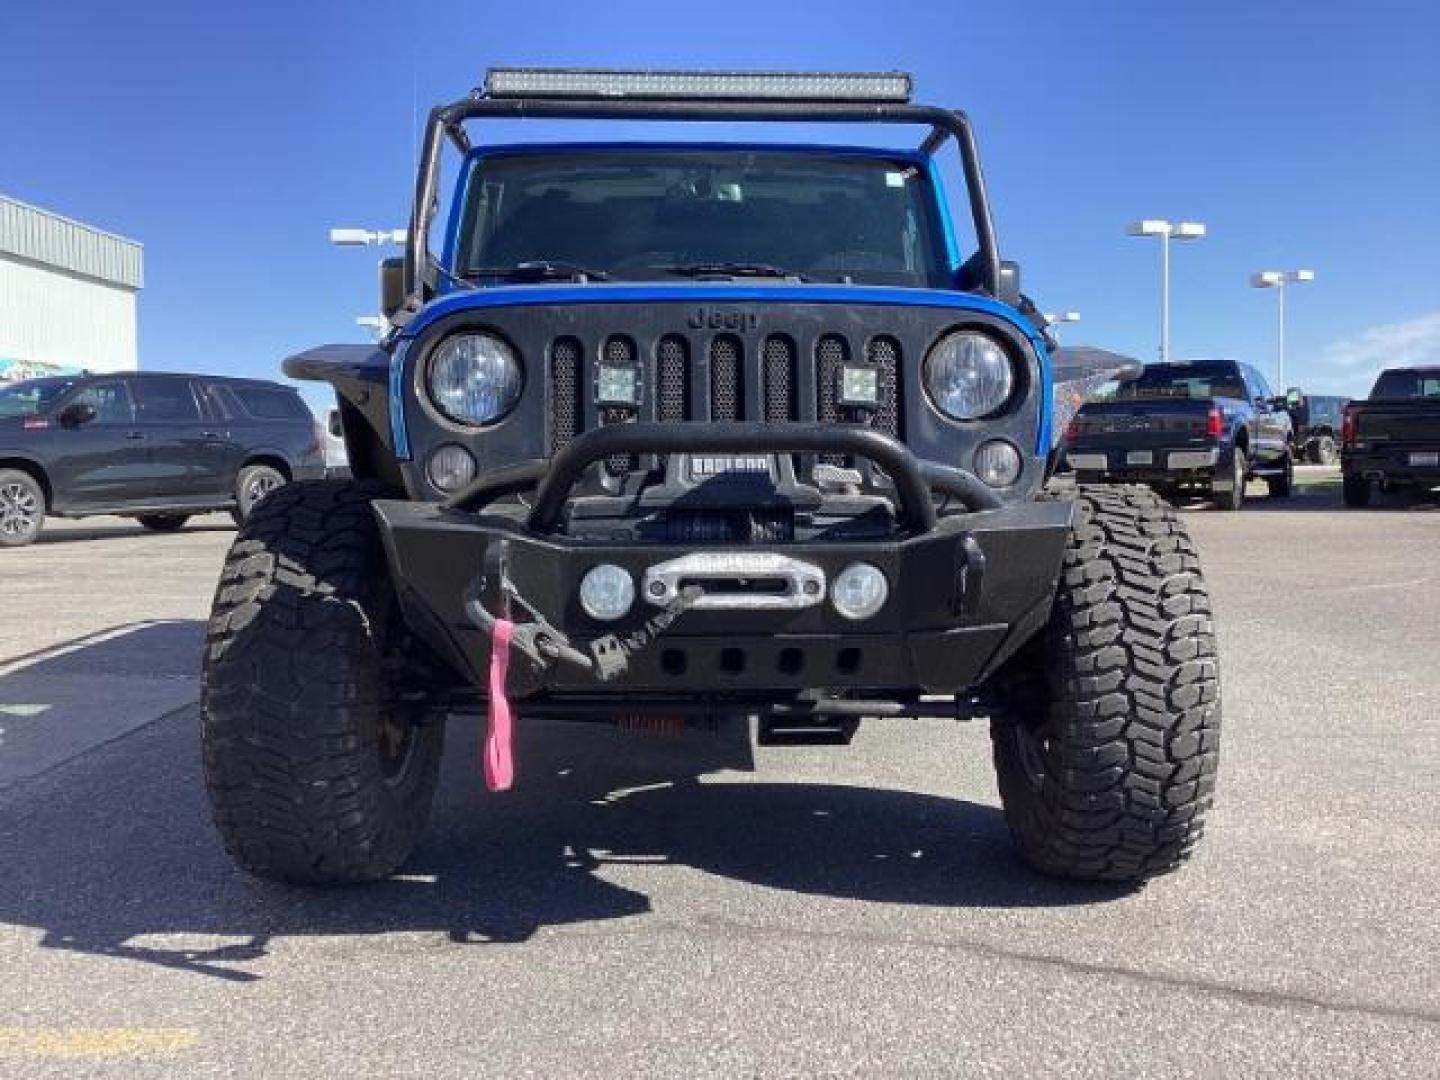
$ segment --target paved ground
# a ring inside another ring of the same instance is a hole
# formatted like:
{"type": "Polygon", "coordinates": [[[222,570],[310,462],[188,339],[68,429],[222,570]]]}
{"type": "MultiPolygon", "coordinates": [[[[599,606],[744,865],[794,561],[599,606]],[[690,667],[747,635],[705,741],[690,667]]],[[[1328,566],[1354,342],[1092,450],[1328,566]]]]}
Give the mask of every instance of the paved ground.
{"type": "Polygon", "coordinates": [[[0,705],[51,705],[48,735],[66,742],[68,760],[16,762],[0,781],[0,1075],[671,1075],[1440,1076],[1440,623],[1440,510],[1390,501],[1367,513],[1341,511],[1332,474],[1309,469],[1298,499],[1233,515],[1187,508],[1210,575],[1220,623],[1227,728],[1218,806],[1202,856],[1183,872],[1137,893],[1045,882],[1015,864],[997,808],[982,726],[875,722],[847,749],[751,750],[741,739],[654,741],[603,731],[532,727],[521,741],[519,790],[489,797],[474,770],[476,732],[457,724],[434,825],[408,872],[374,888],[290,892],[248,880],[229,867],[207,823],[190,708],[197,627],[228,532],[140,538],[131,529],[4,554],[3,659],[80,638],[73,651],[0,667],[0,705]]]}

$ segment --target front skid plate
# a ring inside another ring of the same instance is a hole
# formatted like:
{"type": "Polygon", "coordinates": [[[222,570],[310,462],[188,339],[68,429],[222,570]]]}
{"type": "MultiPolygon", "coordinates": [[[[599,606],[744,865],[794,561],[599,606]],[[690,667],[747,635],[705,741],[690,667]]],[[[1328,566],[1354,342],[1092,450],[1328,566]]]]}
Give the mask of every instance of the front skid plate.
{"type": "MultiPolygon", "coordinates": [[[[1074,511],[1070,501],[1046,501],[947,517],[928,533],[887,542],[783,544],[772,549],[707,547],[706,552],[770,550],[818,568],[828,582],[853,562],[867,562],[885,572],[890,596],[877,616],[858,622],[842,618],[828,601],[784,610],[688,610],[650,647],[634,655],[627,673],[605,685],[577,667],[562,665],[540,673],[512,664],[512,684],[517,697],[542,691],[624,693],[635,690],[702,694],[832,688],[953,693],[976,685],[1044,623],[1050,608],[1074,511]],[[983,552],[983,561],[966,556],[967,538],[983,552]]],[[[489,653],[489,638],[465,616],[464,603],[482,581],[488,550],[503,543],[508,577],[520,596],[581,648],[598,636],[635,632],[656,609],[638,600],[626,620],[608,625],[589,618],[577,603],[578,585],[585,572],[601,562],[623,566],[640,584],[649,568],[696,553],[694,546],[613,544],[600,540],[534,535],[506,516],[447,511],[432,503],[380,500],[374,503],[398,595],[409,627],[475,686],[483,686],[489,653]]]]}

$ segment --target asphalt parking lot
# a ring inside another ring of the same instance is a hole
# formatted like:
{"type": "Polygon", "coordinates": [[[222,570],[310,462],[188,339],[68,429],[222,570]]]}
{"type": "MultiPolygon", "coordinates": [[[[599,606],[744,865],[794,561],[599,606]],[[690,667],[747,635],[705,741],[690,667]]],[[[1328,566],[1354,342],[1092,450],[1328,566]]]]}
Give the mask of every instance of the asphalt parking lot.
{"type": "Polygon", "coordinates": [[[1204,558],[1219,623],[1226,726],[1217,806],[1201,856],[1182,872],[1137,892],[1041,880],[1014,861],[998,809],[983,725],[873,721],[849,748],[751,748],[744,737],[655,739],[604,730],[528,725],[519,743],[517,790],[500,796],[483,791],[473,722],[452,724],[445,780],[429,834],[406,873],[368,889],[291,891],[249,880],[231,867],[210,827],[199,774],[194,702],[202,621],[230,530],[218,516],[176,535],[149,535],[126,523],[56,525],[36,547],[0,554],[0,1075],[715,1076],[868,1075],[1440,1076],[1440,506],[1390,496],[1368,511],[1344,511],[1333,470],[1304,469],[1296,498],[1225,515],[1199,503],[1185,511],[1204,558]]]}

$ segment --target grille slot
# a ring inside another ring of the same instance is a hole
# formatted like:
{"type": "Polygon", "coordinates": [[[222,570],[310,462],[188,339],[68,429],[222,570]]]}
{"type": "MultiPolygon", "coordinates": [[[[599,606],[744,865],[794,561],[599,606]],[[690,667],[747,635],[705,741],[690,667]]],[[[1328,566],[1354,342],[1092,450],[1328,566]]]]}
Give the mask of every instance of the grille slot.
{"type": "MultiPolygon", "coordinates": [[[[636,346],[631,338],[615,334],[606,340],[603,347],[604,364],[618,367],[634,366],[636,359],[636,346]]],[[[616,454],[605,458],[604,467],[609,475],[622,479],[639,469],[639,455],[627,454],[616,454]]],[[[605,407],[600,412],[600,423],[604,426],[633,422],[637,418],[635,409],[619,407],[605,407]]]]}
{"type": "Polygon", "coordinates": [[[765,418],[767,422],[783,422],[798,419],[794,389],[797,381],[796,348],[789,338],[779,335],[772,335],[766,339],[763,348],[763,374],[765,418]]]}
{"type": "Polygon", "coordinates": [[[675,335],[667,335],[660,340],[657,351],[657,418],[662,422],[679,422],[687,419],[690,413],[688,366],[688,348],[685,339],[675,335]]]}
{"type": "Polygon", "coordinates": [[[566,336],[557,340],[552,344],[550,364],[551,372],[549,399],[550,427],[550,451],[552,455],[567,446],[578,435],[583,406],[580,371],[583,354],[579,341],[566,336]]]}
{"type": "Polygon", "coordinates": [[[872,417],[871,426],[878,430],[895,437],[900,437],[902,433],[900,419],[900,346],[894,338],[881,336],[871,339],[866,348],[867,359],[878,371],[879,403],[872,417]]]}
{"type": "MultiPolygon", "coordinates": [[[[850,355],[848,344],[844,338],[834,334],[826,334],[820,338],[816,345],[817,383],[817,418],[820,424],[836,424],[842,422],[841,389],[844,366],[850,355]]],[[[839,454],[820,455],[820,461],[829,464],[844,466],[849,464],[848,456],[839,454]]]]}
{"type": "Polygon", "coordinates": [[[717,421],[738,421],[742,416],[743,381],[741,367],[743,347],[739,339],[731,335],[720,335],[713,339],[710,348],[710,363],[711,419],[717,421]]]}

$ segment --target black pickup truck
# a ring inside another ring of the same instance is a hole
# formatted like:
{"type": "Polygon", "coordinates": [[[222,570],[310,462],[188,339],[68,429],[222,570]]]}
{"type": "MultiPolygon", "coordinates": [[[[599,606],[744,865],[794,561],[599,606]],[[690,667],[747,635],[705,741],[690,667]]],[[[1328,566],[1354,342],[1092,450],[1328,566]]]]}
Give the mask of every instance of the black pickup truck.
{"type": "Polygon", "coordinates": [[[1283,399],[1274,398],[1263,376],[1250,365],[1224,359],[1148,365],[1138,380],[1118,385],[1110,395],[1085,405],[1066,430],[1067,459],[1079,483],[1144,483],[1169,498],[1186,489],[1208,490],[1223,509],[1238,510],[1244,503],[1246,481],[1254,476],[1265,479],[1270,496],[1289,496],[1293,478],[1293,463],[1290,452],[1291,421],[1283,399]]]}
{"type": "Polygon", "coordinates": [[[1344,501],[1350,507],[1368,506],[1374,484],[1378,482],[1383,490],[1440,485],[1440,366],[1388,369],[1380,374],[1367,400],[1352,402],[1345,409],[1342,424],[1342,466],[1344,501]]]}

